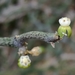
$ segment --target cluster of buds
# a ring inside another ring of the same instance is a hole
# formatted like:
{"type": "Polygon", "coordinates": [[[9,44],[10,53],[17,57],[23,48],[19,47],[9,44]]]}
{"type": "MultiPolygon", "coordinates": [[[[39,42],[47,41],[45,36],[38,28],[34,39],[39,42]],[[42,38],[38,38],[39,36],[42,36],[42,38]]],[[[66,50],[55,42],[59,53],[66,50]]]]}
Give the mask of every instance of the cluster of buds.
{"type": "MultiPolygon", "coordinates": [[[[28,55],[30,54],[30,55],[34,56],[38,56],[42,53],[43,49],[42,47],[35,47],[31,50],[27,50],[26,46],[23,46],[19,48],[19,52],[18,53],[20,56],[18,63],[18,66],[22,68],[26,68],[30,66],[31,62],[31,61],[28,55]]],[[[65,36],[70,37],[72,33],[71,27],[69,26],[71,22],[72,21],[68,18],[66,17],[62,17],[64,18],[59,19],[59,23],[60,25],[58,29],[58,32],[57,32],[61,39],[62,38],[65,36]]],[[[54,44],[52,43],[51,44],[54,48],[54,44]]],[[[25,42],[25,44],[26,44],[26,43],[25,42]]]]}
{"type": "Polygon", "coordinates": [[[33,56],[38,56],[42,53],[43,49],[43,48],[38,46],[33,48],[32,50],[26,50],[28,49],[24,46],[20,48],[19,47],[18,55],[19,53],[20,57],[18,61],[18,66],[22,68],[28,68],[30,66],[31,62],[31,61],[28,55],[29,54],[33,56]]]}

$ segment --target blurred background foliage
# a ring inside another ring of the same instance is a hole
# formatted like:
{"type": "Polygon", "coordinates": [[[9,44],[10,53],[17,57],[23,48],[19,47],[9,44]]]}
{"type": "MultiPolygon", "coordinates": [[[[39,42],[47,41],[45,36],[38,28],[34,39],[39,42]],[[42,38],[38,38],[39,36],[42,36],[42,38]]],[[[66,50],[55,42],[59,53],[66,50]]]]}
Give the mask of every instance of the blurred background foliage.
{"type": "Polygon", "coordinates": [[[67,38],[62,39],[59,43],[56,43],[56,47],[54,48],[53,49],[51,45],[39,40],[33,40],[35,39],[29,40],[27,40],[28,44],[28,49],[31,49],[36,46],[42,46],[44,48],[44,52],[39,56],[38,57],[34,57],[30,56],[32,62],[31,66],[27,69],[22,69],[17,66],[18,59],[19,57],[17,53],[18,49],[16,48],[4,47],[0,46],[0,75],[75,75],[75,0],[0,0],[0,37],[9,37],[21,34],[26,32],[33,31],[43,31],[52,33],[53,32],[57,31],[57,29],[59,26],[58,19],[64,16],[65,16],[70,18],[72,22],[71,21],[72,33],[72,37],[69,39],[65,39],[67,38]]]}

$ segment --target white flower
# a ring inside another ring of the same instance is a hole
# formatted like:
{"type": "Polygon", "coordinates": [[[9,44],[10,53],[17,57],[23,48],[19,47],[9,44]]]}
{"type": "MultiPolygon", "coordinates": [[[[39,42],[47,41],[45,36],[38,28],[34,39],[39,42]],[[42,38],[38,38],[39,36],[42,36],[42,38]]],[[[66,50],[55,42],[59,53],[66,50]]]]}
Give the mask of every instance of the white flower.
{"type": "Polygon", "coordinates": [[[66,17],[61,17],[63,18],[59,19],[59,24],[62,26],[69,26],[71,22],[71,20],[70,19],[66,17]]]}
{"type": "Polygon", "coordinates": [[[22,68],[26,68],[30,66],[31,62],[31,61],[28,55],[24,56],[21,56],[18,63],[18,66],[22,68]]]}

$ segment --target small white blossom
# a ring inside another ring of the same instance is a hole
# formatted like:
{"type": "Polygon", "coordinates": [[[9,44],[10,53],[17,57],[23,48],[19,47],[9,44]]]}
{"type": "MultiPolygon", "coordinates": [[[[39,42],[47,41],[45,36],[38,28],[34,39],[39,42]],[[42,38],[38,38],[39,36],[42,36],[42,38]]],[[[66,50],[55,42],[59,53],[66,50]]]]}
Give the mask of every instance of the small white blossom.
{"type": "Polygon", "coordinates": [[[66,17],[61,17],[63,18],[59,19],[59,24],[62,26],[69,26],[71,22],[71,20],[70,19],[66,17]]]}
{"type": "Polygon", "coordinates": [[[18,63],[18,66],[22,68],[26,68],[30,66],[31,62],[31,61],[28,55],[24,56],[21,56],[18,63]]]}

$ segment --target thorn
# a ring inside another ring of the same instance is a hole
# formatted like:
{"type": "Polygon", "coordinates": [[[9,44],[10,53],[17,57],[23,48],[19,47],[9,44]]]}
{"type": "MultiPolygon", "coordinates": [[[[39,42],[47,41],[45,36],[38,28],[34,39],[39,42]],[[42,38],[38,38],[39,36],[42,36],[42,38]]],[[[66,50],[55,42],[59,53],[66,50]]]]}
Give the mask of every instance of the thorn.
{"type": "Polygon", "coordinates": [[[50,43],[53,48],[55,48],[55,43],[51,42],[50,43]]]}

